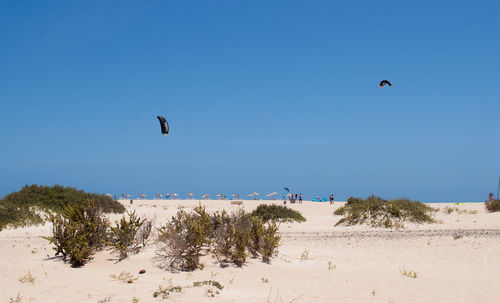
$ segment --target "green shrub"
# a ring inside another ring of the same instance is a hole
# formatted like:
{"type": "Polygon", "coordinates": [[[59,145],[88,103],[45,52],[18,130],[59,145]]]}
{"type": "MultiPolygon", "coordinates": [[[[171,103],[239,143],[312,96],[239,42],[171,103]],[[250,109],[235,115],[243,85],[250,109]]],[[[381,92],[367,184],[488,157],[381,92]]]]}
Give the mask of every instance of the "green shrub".
{"type": "Polygon", "coordinates": [[[92,200],[89,200],[80,205],[70,205],[64,208],[62,214],[50,214],[48,220],[52,222],[53,230],[53,235],[50,237],[45,237],[49,242],[55,246],[56,255],[62,254],[63,258],[75,267],[81,266],[90,260],[94,252],[101,249],[105,246],[107,238],[107,229],[109,224],[92,200]]]}
{"type": "Polygon", "coordinates": [[[246,252],[252,228],[252,221],[249,215],[244,212],[241,208],[237,213],[232,214],[229,221],[227,224],[223,224],[217,227],[214,232],[214,236],[213,245],[214,245],[213,252],[220,264],[224,265],[229,262],[241,267],[246,260],[247,253],[246,252]]]}
{"type": "Polygon", "coordinates": [[[372,195],[365,200],[358,198],[348,198],[346,205],[335,210],[334,214],[345,216],[336,225],[344,224],[347,225],[353,225],[366,223],[374,227],[384,227],[388,228],[397,227],[403,227],[403,222],[424,223],[431,223],[435,221],[431,218],[431,213],[436,210],[419,202],[406,199],[385,200],[379,197],[372,195]]]}
{"type": "Polygon", "coordinates": [[[251,228],[250,239],[248,245],[248,249],[254,258],[261,256],[263,262],[269,263],[271,258],[278,253],[278,248],[280,244],[280,240],[281,238],[278,232],[279,227],[276,221],[269,221],[268,223],[264,223],[261,219],[257,217],[251,216],[251,228]]]}
{"type": "Polygon", "coordinates": [[[117,252],[119,252],[120,260],[121,260],[127,257],[129,252],[138,252],[140,243],[136,237],[137,237],[138,232],[144,223],[146,219],[141,219],[136,216],[135,211],[132,212],[127,212],[128,218],[123,216],[120,221],[115,221],[115,227],[111,226],[110,239],[110,245],[114,247],[117,252]]]}
{"type": "Polygon", "coordinates": [[[15,227],[21,227],[41,224],[45,221],[43,213],[38,207],[34,206],[24,206],[18,207],[12,204],[8,203],[4,203],[4,201],[0,201],[0,231],[4,228],[8,226],[15,227]]]}
{"type": "Polygon", "coordinates": [[[180,208],[176,215],[162,227],[158,229],[157,248],[156,253],[162,265],[173,270],[183,270],[188,271],[203,267],[199,260],[202,255],[202,250],[210,245],[213,231],[212,219],[206,212],[204,207],[199,206],[194,208],[193,212],[189,213],[180,208]]]}
{"type": "Polygon", "coordinates": [[[294,221],[299,222],[305,222],[306,220],[299,212],[281,205],[272,205],[260,204],[250,215],[258,217],[265,222],[267,222],[271,220],[275,220],[283,222],[290,222],[294,221]]]}
{"type": "Polygon", "coordinates": [[[496,212],[500,211],[500,200],[493,200],[491,201],[486,201],[485,204],[486,208],[488,211],[489,212],[496,212]]]}
{"type": "Polygon", "coordinates": [[[105,195],[89,193],[70,187],[66,187],[58,185],[52,186],[26,185],[20,191],[8,194],[4,198],[0,200],[0,230],[8,225],[13,227],[33,225],[39,224],[44,222],[44,213],[51,212],[60,213],[68,206],[81,204],[88,200],[93,200],[96,206],[105,213],[123,213],[125,209],[122,204],[105,195]]]}

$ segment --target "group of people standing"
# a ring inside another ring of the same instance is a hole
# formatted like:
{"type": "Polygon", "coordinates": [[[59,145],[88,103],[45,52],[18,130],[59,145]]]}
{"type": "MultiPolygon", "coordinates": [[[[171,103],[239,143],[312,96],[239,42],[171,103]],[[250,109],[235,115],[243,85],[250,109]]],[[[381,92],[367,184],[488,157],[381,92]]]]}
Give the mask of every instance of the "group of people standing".
{"type": "MultiPolygon", "coordinates": [[[[291,202],[289,203],[294,203],[299,202],[297,203],[302,204],[302,193],[296,194],[291,193],[287,195],[287,199],[291,202]]],[[[335,196],[332,194],[330,194],[329,198],[330,204],[334,204],[334,202],[335,196]]],[[[318,196],[318,201],[321,201],[319,197],[318,196]]],[[[324,199],[323,201],[325,201],[324,199]]]]}
{"type": "Polygon", "coordinates": [[[290,203],[294,203],[299,202],[297,203],[302,204],[302,193],[296,194],[290,193],[292,194],[290,194],[286,197],[289,198],[290,202],[290,203]]]}

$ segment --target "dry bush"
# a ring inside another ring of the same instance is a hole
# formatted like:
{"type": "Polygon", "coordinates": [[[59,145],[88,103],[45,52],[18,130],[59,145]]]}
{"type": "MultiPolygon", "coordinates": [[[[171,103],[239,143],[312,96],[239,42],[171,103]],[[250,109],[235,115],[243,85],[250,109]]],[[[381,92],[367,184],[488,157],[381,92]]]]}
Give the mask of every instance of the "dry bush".
{"type": "Polygon", "coordinates": [[[143,223],[139,229],[136,235],[135,242],[142,245],[143,248],[148,244],[153,235],[153,229],[155,222],[155,218],[151,219],[146,219],[141,223],[143,223]]]}
{"type": "Polygon", "coordinates": [[[161,266],[170,268],[172,270],[183,270],[188,271],[203,267],[200,260],[204,249],[207,249],[211,242],[211,237],[213,232],[212,219],[206,212],[204,207],[198,206],[190,214],[182,209],[179,209],[176,215],[163,226],[158,229],[157,246],[156,253],[161,266]]]}
{"type": "Polygon", "coordinates": [[[499,212],[500,210],[500,200],[493,200],[491,201],[486,201],[485,204],[486,208],[488,211],[489,212],[499,212]]]}
{"type": "Polygon", "coordinates": [[[189,213],[180,208],[176,215],[162,227],[158,229],[156,254],[161,266],[176,270],[193,270],[204,267],[200,262],[200,257],[205,254],[211,252],[222,266],[233,264],[240,266],[245,263],[248,252],[254,257],[261,256],[264,262],[269,262],[272,257],[276,255],[281,238],[278,232],[278,224],[273,221],[264,224],[261,219],[250,215],[241,210],[230,215],[225,211],[217,212],[210,216],[203,207],[199,206],[189,213]]]}

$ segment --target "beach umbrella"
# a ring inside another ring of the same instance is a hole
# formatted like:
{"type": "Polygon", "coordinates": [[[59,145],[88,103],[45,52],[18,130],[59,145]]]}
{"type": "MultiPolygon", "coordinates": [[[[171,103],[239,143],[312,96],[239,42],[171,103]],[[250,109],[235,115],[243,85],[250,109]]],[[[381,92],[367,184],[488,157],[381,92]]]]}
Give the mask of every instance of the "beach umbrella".
{"type": "Polygon", "coordinates": [[[106,195],[104,196],[112,197],[112,194],[107,193],[103,195],[106,195]]]}
{"type": "Polygon", "coordinates": [[[172,197],[177,197],[179,195],[176,193],[172,193],[172,197]]]}
{"type": "Polygon", "coordinates": [[[206,194],[202,196],[202,199],[207,199],[209,196],[209,194],[206,194]]]}

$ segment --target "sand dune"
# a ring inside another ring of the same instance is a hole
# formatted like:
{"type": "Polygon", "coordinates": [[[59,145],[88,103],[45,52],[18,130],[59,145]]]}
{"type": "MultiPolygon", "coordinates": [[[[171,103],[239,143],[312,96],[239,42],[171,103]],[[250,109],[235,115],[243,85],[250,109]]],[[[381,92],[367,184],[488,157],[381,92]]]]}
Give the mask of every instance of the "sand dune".
{"type": "MultiPolygon", "coordinates": [[[[221,268],[208,256],[203,259],[206,267],[201,271],[173,273],[160,269],[155,262],[155,248],[152,244],[143,251],[120,262],[108,251],[99,252],[90,263],[81,268],[72,268],[54,256],[52,248],[42,236],[50,235],[51,229],[49,225],[0,231],[0,302],[7,302],[19,294],[23,302],[133,302],[134,297],[141,302],[156,302],[161,300],[153,298],[152,293],[170,280],[174,285],[189,286],[195,281],[217,279],[225,288],[213,298],[206,295],[207,287],[189,288],[162,301],[187,302],[439,302],[497,302],[500,294],[495,282],[500,275],[500,213],[487,214],[482,203],[460,205],[448,204],[430,204],[441,209],[448,206],[468,212],[447,214],[438,211],[435,218],[442,223],[422,225],[408,225],[402,230],[377,229],[366,226],[333,226],[341,218],[332,214],[341,204],[305,202],[286,206],[299,210],[307,219],[307,223],[281,223],[282,243],[278,255],[269,265],[251,258],[241,269],[233,266],[221,268]],[[109,276],[126,271],[138,278],[133,284],[122,283],[109,276]],[[21,283],[18,279],[29,274],[36,279],[32,282],[21,283]],[[404,275],[404,271],[417,274],[415,278],[404,275]],[[146,269],[146,274],[138,275],[139,269],[146,269]]],[[[128,201],[122,201],[127,208],[136,210],[140,216],[156,217],[156,224],[160,225],[177,212],[178,207],[189,209],[201,203],[210,211],[225,209],[229,211],[239,208],[228,201],[203,200],[135,200],[131,206],[128,201]]],[[[272,201],[244,201],[243,206],[249,212],[260,203],[272,203],[272,201]]],[[[110,220],[119,219],[119,215],[111,215],[110,220]]]]}

